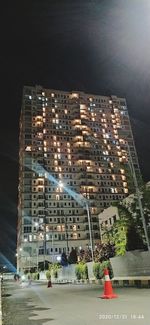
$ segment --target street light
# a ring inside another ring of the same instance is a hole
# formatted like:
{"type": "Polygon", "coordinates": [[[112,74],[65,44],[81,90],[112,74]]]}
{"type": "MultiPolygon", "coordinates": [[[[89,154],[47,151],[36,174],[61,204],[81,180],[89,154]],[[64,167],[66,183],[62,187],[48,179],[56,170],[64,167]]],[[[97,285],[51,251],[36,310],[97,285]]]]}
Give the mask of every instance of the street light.
{"type": "Polygon", "coordinates": [[[91,227],[91,223],[90,212],[88,202],[86,202],[85,206],[87,211],[88,221],[89,227],[90,241],[91,251],[92,257],[92,261],[94,261],[93,247],[92,232],[91,227]]]}

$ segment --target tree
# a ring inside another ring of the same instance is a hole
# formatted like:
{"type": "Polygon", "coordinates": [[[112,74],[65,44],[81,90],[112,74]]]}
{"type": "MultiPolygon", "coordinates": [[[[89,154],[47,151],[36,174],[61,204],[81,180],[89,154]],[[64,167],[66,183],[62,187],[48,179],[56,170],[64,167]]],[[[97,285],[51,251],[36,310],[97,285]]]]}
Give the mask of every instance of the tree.
{"type": "Polygon", "coordinates": [[[68,259],[69,264],[76,264],[77,262],[77,253],[75,249],[71,249],[73,250],[71,251],[68,259]]]}
{"type": "Polygon", "coordinates": [[[126,220],[122,218],[121,220],[116,221],[116,222],[113,228],[113,233],[114,241],[115,251],[116,255],[124,255],[126,251],[127,239],[127,222],[126,220]]]}
{"type": "Polygon", "coordinates": [[[136,196],[131,200],[130,204],[125,203],[125,201],[122,202],[117,204],[119,216],[120,218],[113,226],[112,232],[113,230],[114,243],[117,256],[118,255],[124,255],[126,251],[145,248],[144,241],[144,232],[139,209],[136,196]]]}
{"type": "Polygon", "coordinates": [[[68,264],[68,260],[66,255],[64,251],[61,256],[61,265],[63,266],[67,266],[68,264]]]}
{"type": "Polygon", "coordinates": [[[127,239],[126,250],[129,251],[137,249],[141,249],[145,247],[143,242],[142,238],[136,228],[136,225],[133,223],[131,223],[127,231],[127,239]]]}

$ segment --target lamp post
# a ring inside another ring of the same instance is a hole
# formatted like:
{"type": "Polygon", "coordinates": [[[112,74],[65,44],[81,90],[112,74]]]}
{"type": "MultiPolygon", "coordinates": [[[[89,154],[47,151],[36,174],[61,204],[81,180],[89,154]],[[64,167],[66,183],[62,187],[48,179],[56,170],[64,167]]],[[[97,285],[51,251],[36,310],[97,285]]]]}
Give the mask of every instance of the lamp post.
{"type": "Polygon", "coordinates": [[[92,257],[92,261],[94,261],[93,247],[92,232],[91,227],[91,223],[90,212],[88,203],[87,201],[85,205],[87,212],[88,219],[89,229],[90,241],[91,251],[92,257]]]}
{"type": "MultiPolygon", "coordinates": [[[[46,263],[45,259],[46,259],[47,248],[46,245],[47,247],[46,242],[46,220],[44,220],[44,232],[43,236],[44,236],[43,240],[44,246],[44,271],[45,269],[46,263]]],[[[44,217],[45,219],[47,218],[45,217],[44,217]]]]}
{"type": "MultiPolygon", "coordinates": [[[[90,241],[91,253],[92,257],[92,261],[94,261],[93,245],[92,234],[91,224],[90,211],[88,202],[87,198],[86,198],[81,194],[77,193],[79,197],[79,201],[80,205],[84,206],[86,208],[88,220],[89,230],[90,241]]],[[[59,182],[59,186],[60,188],[64,188],[65,190],[65,187],[63,183],[61,182],[59,182]]],[[[68,236],[67,237],[67,250],[68,248],[68,236]]],[[[65,234],[69,235],[67,233],[65,234]]],[[[66,224],[65,225],[66,227],[66,224]]]]}
{"type": "Polygon", "coordinates": [[[67,256],[69,251],[68,237],[68,231],[67,226],[68,228],[67,222],[65,217],[65,227],[66,237],[67,251],[67,256]]]}
{"type": "MultiPolygon", "coordinates": [[[[66,238],[66,242],[67,256],[69,251],[69,249],[68,236],[68,232],[67,225],[68,227],[67,223],[66,216],[64,218],[65,228],[66,238]]],[[[65,188],[63,183],[60,181],[59,184],[58,183],[60,189],[65,188]]]]}

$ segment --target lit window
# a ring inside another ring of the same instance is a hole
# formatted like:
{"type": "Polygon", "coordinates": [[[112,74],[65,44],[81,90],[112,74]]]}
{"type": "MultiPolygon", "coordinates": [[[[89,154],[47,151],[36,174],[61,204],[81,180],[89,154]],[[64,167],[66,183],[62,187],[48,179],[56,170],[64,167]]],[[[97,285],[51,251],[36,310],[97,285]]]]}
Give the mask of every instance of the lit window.
{"type": "Polygon", "coordinates": [[[31,146],[27,146],[25,150],[27,151],[31,151],[31,146]]]}
{"type": "Polygon", "coordinates": [[[128,193],[128,189],[126,188],[124,188],[124,193],[128,193]]]}
{"type": "Polygon", "coordinates": [[[79,94],[77,93],[72,93],[70,96],[71,100],[73,98],[79,98],[79,94]]]}
{"type": "Polygon", "coordinates": [[[103,151],[104,156],[105,155],[108,155],[109,154],[108,151],[103,151]]]}
{"type": "Polygon", "coordinates": [[[32,241],[32,235],[30,233],[29,237],[29,241],[32,241]]]}
{"type": "Polygon", "coordinates": [[[73,233],[73,239],[77,239],[77,233],[73,233]]]}
{"type": "Polygon", "coordinates": [[[124,172],[124,169],[120,169],[121,174],[124,174],[125,170],[124,172]]]}
{"type": "Polygon", "coordinates": [[[119,157],[120,155],[121,157],[121,152],[120,151],[117,152],[119,157]]]}

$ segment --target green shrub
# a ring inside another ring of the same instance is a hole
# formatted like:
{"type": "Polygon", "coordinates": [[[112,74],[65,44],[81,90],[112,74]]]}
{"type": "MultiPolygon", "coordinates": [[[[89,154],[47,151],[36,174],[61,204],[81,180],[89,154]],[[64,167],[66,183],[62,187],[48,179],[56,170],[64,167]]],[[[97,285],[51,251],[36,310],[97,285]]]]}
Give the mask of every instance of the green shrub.
{"type": "Polygon", "coordinates": [[[32,273],[32,278],[33,280],[37,280],[36,273],[32,273]]]}
{"type": "Polygon", "coordinates": [[[81,279],[83,280],[88,279],[88,268],[86,263],[82,262],[81,262],[77,264],[75,268],[75,273],[78,280],[82,280],[81,279]]]}
{"type": "Polygon", "coordinates": [[[111,266],[110,261],[105,261],[101,263],[94,263],[93,268],[93,273],[96,279],[102,279],[104,276],[104,269],[106,269],[106,267],[109,271],[109,275],[111,279],[113,276],[113,271],[111,266]]]}
{"type": "Polygon", "coordinates": [[[101,263],[94,263],[93,266],[93,273],[96,279],[101,279],[103,276],[103,272],[101,268],[101,263]]]}
{"type": "Polygon", "coordinates": [[[39,280],[39,272],[34,272],[36,273],[32,273],[32,279],[35,280],[39,280]]]}
{"type": "Polygon", "coordinates": [[[105,261],[104,260],[101,264],[101,271],[103,274],[104,277],[104,269],[106,269],[107,268],[109,272],[110,279],[113,278],[113,272],[111,264],[109,260],[105,261]]]}
{"type": "Polygon", "coordinates": [[[54,263],[53,265],[52,263],[52,272],[55,279],[58,278],[58,271],[61,267],[62,266],[58,263],[54,263]]]}
{"type": "Polygon", "coordinates": [[[77,280],[80,280],[81,278],[81,268],[80,264],[77,264],[75,268],[75,274],[77,278],[77,280]]]}
{"type": "Polygon", "coordinates": [[[51,278],[51,273],[48,269],[48,271],[46,271],[46,276],[47,280],[50,280],[51,278]]]}
{"type": "Polygon", "coordinates": [[[82,270],[83,279],[87,280],[88,278],[88,269],[87,264],[84,264],[82,270]]]}
{"type": "Polygon", "coordinates": [[[51,276],[52,274],[55,279],[58,278],[58,271],[62,266],[61,267],[60,263],[52,263],[54,264],[49,264],[49,271],[47,272],[50,272],[51,276]]]}

